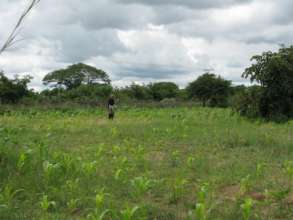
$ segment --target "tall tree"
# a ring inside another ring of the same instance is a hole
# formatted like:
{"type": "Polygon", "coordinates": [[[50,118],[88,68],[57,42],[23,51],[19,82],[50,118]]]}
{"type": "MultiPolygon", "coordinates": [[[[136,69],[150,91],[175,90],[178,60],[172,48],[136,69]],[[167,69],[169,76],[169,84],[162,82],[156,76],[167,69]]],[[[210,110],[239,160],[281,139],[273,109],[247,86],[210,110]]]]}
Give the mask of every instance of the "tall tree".
{"type": "Polygon", "coordinates": [[[280,48],[278,52],[265,52],[261,55],[253,56],[251,60],[255,62],[248,68],[247,68],[243,74],[243,78],[249,78],[252,82],[256,82],[260,84],[262,88],[262,94],[260,100],[260,111],[263,117],[268,118],[272,118],[278,117],[282,115],[288,117],[293,116],[293,46],[289,47],[284,47],[280,48]]]}
{"type": "Polygon", "coordinates": [[[203,106],[207,106],[207,103],[211,105],[212,106],[225,106],[227,103],[227,99],[231,91],[231,81],[226,80],[214,74],[209,73],[205,73],[196,80],[190,83],[187,87],[187,91],[190,98],[194,97],[200,100],[201,101],[203,106]]]}
{"type": "Polygon", "coordinates": [[[107,74],[107,73],[102,70],[96,68],[82,63],[71,65],[66,68],[67,69],[62,69],[54,71],[48,74],[44,77],[43,82],[45,85],[52,84],[53,87],[57,87],[64,86],[68,89],[72,89],[77,87],[81,85],[82,84],[110,84],[110,80],[108,75],[107,74]]]}
{"type": "Polygon", "coordinates": [[[179,91],[179,88],[175,83],[171,82],[157,82],[159,83],[154,83],[149,85],[150,91],[154,99],[160,101],[166,98],[175,98],[179,91]]]}
{"type": "Polygon", "coordinates": [[[32,0],[29,4],[27,8],[25,9],[21,15],[12,31],[3,45],[0,49],[0,55],[6,50],[17,42],[16,38],[25,19],[30,12],[40,1],[41,0],[32,0]]]}

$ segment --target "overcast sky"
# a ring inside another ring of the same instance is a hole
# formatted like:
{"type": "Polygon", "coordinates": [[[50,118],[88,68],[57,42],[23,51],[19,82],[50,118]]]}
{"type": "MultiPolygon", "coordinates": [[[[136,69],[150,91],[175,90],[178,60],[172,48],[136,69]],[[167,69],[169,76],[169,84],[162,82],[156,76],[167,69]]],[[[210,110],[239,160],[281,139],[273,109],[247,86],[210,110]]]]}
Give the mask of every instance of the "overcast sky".
{"type": "MultiPolygon", "coordinates": [[[[293,38],[293,0],[288,0],[41,0],[40,4],[36,7],[27,19],[18,39],[24,39],[0,56],[0,68],[9,76],[26,73],[34,77],[31,87],[39,90],[43,87],[41,81],[45,74],[56,69],[65,67],[73,63],[83,62],[104,70],[110,75],[114,85],[120,86],[129,84],[133,82],[146,83],[153,81],[173,81],[182,86],[195,79],[208,69],[212,69],[218,74],[236,83],[246,83],[241,78],[241,74],[250,63],[250,56],[269,50],[277,50],[280,44],[291,45],[293,38]]],[[[29,0],[0,0],[0,42],[1,46],[29,0]]]]}

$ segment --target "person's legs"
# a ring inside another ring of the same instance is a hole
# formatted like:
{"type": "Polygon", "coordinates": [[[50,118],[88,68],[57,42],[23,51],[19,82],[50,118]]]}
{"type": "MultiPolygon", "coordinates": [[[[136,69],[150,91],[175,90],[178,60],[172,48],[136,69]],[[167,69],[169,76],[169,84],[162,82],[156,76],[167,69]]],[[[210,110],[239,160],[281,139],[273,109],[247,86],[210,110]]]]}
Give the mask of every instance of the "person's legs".
{"type": "Polygon", "coordinates": [[[113,121],[114,117],[114,107],[113,106],[109,106],[109,116],[108,114],[109,119],[112,119],[113,121]]]}

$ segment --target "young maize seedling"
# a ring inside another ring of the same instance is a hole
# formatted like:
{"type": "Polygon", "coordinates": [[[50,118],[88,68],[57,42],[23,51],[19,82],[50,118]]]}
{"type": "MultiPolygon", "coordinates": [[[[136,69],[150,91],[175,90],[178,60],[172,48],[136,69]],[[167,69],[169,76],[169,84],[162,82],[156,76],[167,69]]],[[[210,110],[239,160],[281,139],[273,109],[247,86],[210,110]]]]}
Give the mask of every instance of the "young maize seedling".
{"type": "Polygon", "coordinates": [[[187,165],[189,168],[193,168],[194,166],[194,164],[196,160],[196,158],[192,156],[189,156],[187,159],[187,165]]]}
{"type": "Polygon", "coordinates": [[[74,192],[78,191],[79,185],[80,180],[78,179],[74,179],[76,180],[70,180],[66,181],[65,186],[66,191],[73,192],[74,192]]]}
{"type": "Polygon", "coordinates": [[[103,189],[96,194],[95,199],[95,207],[94,212],[88,215],[88,218],[91,219],[97,220],[102,220],[107,216],[111,214],[113,212],[109,209],[104,209],[106,199],[107,198],[105,197],[110,195],[104,192],[106,191],[103,189]]]}
{"type": "MultiPolygon", "coordinates": [[[[112,210],[108,209],[101,212],[98,212],[96,209],[95,212],[88,215],[87,218],[87,219],[96,220],[102,220],[106,219],[107,216],[108,217],[113,216],[113,214],[112,210]]],[[[110,218],[107,218],[107,219],[108,219],[110,218]]],[[[112,219],[111,217],[110,220],[111,219],[112,219]]]]}
{"type": "Polygon", "coordinates": [[[242,215],[244,220],[249,220],[252,215],[252,210],[254,205],[254,201],[250,198],[247,198],[243,201],[245,202],[241,205],[242,215]]]}
{"type": "Polygon", "coordinates": [[[283,171],[287,176],[289,180],[290,184],[290,188],[293,187],[293,161],[285,161],[283,165],[283,171]]]}
{"type": "Polygon", "coordinates": [[[25,153],[21,153],[18,160],[17,165],[18,170],[22,170],[25,164],[27,159],[27,155],[25,153]]]}
{"type": "Polygon", "coordinates": [[[134,196],[140,196],[150,190],[152,186],[153,183],[154,182],[146,177],[137,177],[132,180],[131,179],[131,184],[134,189],[134,196]]]}
{"type": "Polygon", "coordinates": [[[13,190],[13,188],[8,185],[6,185],[4,189],[1,191],[0,196],[0,204],[4,207],[11,208],[12,206],[13,199],[15,198],[18,193],[19,195],[19,193],[24,191],[23,189],[13,190]]]}
{"type": "Polygon", "coordinates": [[[100,144],[98,149],[96,153],[97,154],[95,154],[97,159],[101,158],[104,153],[104,144],[100,144]]]}
{"type": "Polygon", "coordinates": [[[61,167],[59,163],[53,164],[48,161],[44,161],[43,164],[43,168],[44,174],[46,178],[47,182],[50,178],[53,178],[55,173],[56,173],[59,168],[61,167]]]}
{"type": "Polygon", "coordinates": [[[42,199],[41,197],[40,205],[42,210],[46,212],[56,207],[56,202],[54,201],[50,201],[49,202],[48,197],[47,195],[43,195],[42,199]]]}
{"type": "Polygon", "coordinates": [[[171,157],[171,163],[173,167],[177,167],[179,164],[180,159],[179,155],[179,151],[178,150],[174,150],[176,151],[172,152],[171,157]]]}
{"type": "Polygon", "coordinates": [[[250,190],[251,186],[251,177],[252,176],[248,175],[246,177],[241,179],[240,186],[240,194],[242,195],[246,193],[250,190]]]}
{"type": "Polygon", "coordinates": [[[49,150],[48,146],[43,143],[41,143],[39,144],[39,148],[40,158],[43,160],[48,160],[49,158],[49,150]]]}
{"type": "Polygon", "coordinates": [[[209,184],[208,183],[204,183],[200,188],[200,189],[197,196],[197,202],[194,210],[191,210],[189,213],[189,220],[194,220],[192,219],[201,220],[206,220],[210,211],[211,210],[207,210],[207,200],[209,188],[209,184]]]}
{"type": "Polygon", "coordinates": [[[80,200],[78,199],[71,199],[71,200],[67,202],[67,207],[72,211],[77,209],[78,208],[78,204],[80,200]]]}
{"type": "Polygon", "coordinates": [[[114,174],[114,178],[116,181],[125,182],[129,179],[128,178],[127,175],[126,175],[129,169],[127,168],[123,169],[117,169],[117,170],[114,174]]]}
{"type": "Polygon", "coordinates": [[[139,210],[140,208],[138,206],[134,206],[136,207],[130,208],[128,207],[120,212],[120,219],[123,220],[134,220],[134,218],[136,214],[139,210]]]}
{"type": "Polygon", "coordinates": [[[96,172],[97,162],[98,161],[94,161],[92,162],[87,162],[83,163],[82,167],[83,169],[84,174],[89,177],[90,176],[96,172]]]}
{"type": "Polygon", "coordinates": [[[185,179],[177,179],[174,184],[173,187],[172,193],[169,200],[170,200],[170,203],[177,203],[178,201],[183,195],[186,184],[187,186],[188,181],[185,179]]]}
{"type": "Polygon", "coordinates": [[[262,177],[264,174],[264,170],[266,166],[266,164],[264,163],[258,163],[256,169],[256,176],[258,177],[262,177]]]}

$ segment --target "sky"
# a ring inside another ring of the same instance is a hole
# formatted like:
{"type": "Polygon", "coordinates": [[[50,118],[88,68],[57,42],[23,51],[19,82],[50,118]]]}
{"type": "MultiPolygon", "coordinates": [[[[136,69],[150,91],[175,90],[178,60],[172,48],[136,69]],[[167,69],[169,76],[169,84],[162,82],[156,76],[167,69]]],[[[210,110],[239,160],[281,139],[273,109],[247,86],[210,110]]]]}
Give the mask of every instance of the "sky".
{"type": "MultiPolygon", "coordinates": [[[[104,70],[110,75],[114,86],[124,86],[133,83],[145,83],[161,81],[169,81],[174,82],[183,87],[208,70],[220,75],[236,84],[248,83],[240,76],[251,63],[250,58],[254,55],[270,50],[275,52],[281,44],[288,45],[292,44],[293,36],[293,0],[287,0],[120,0],[41,0],[40,4],[34,9],[26,20],[18,36],[19,42],[0,56],[0,68],[10,77],[16,75],[31,74],[34,78],[29,86],[36,90],[43,90],[42,78],[51,71],[62,68],[72,64],[82,62],[104,70]]],[[[22,12],[31,0],[0,0],[0,44],[2,45],[22,12]]]]}

